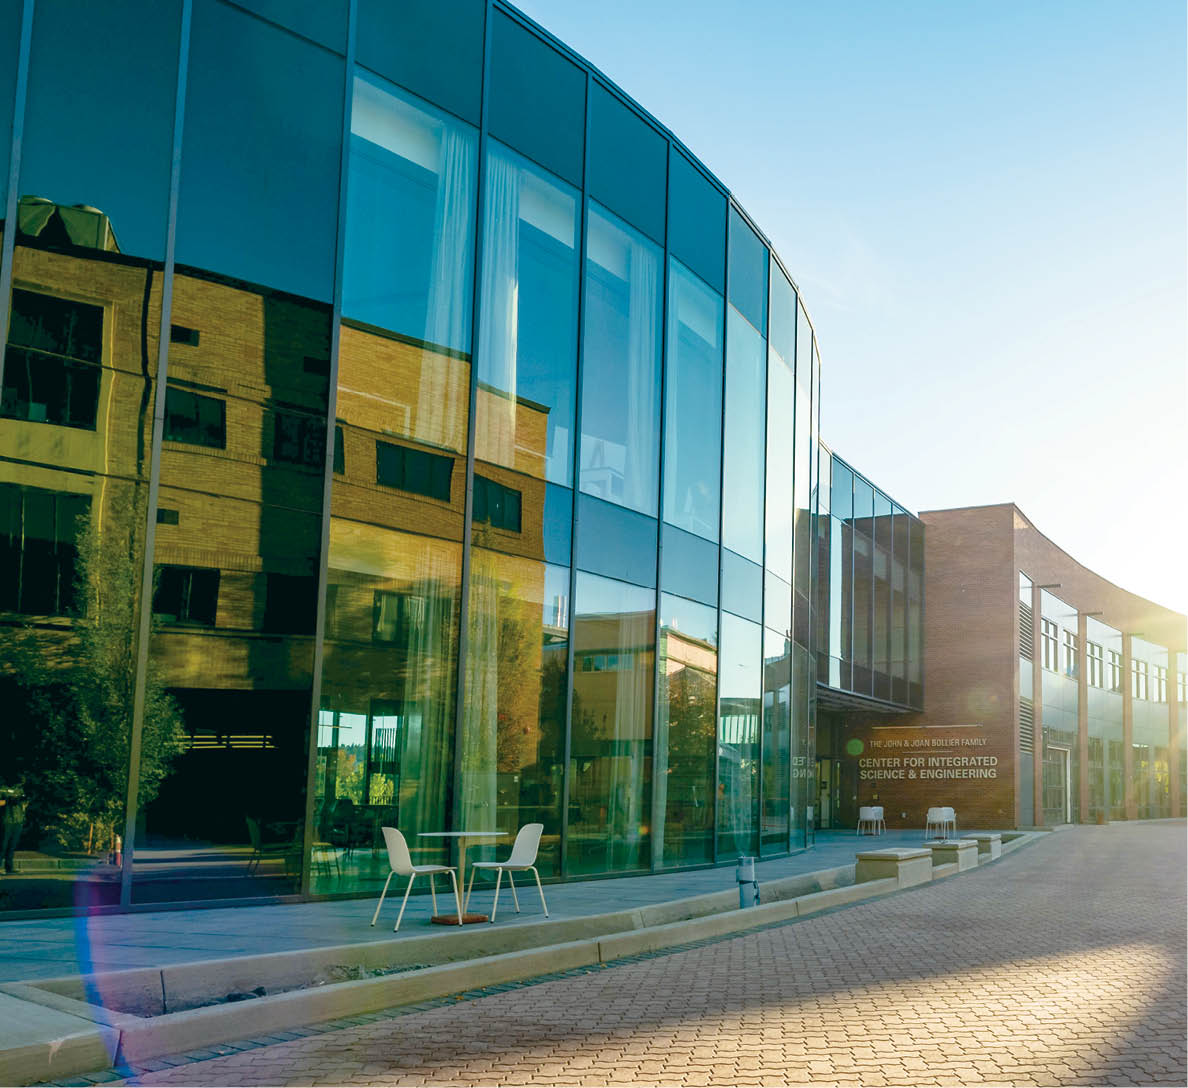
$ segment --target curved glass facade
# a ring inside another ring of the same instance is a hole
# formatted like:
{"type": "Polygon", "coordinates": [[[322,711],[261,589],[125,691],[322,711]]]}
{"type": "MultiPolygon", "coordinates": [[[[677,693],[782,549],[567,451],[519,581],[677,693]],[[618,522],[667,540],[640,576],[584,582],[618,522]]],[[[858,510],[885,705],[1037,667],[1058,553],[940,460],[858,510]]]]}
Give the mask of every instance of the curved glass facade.
{"type": "Polygon", "coordinates": [[[0,327],[7,329],[0,400],[0,673],[2,766],[21,880],[0,883],[0,911],[373,893],[389,870],[379,828],[398,825],[425,863],[446,849],[420,833],[544,824],[540,869],[551,878],[675,868],[798,849],[811,843],[816,644],[834,645],[833,600],[817,592],[817,495],[831,493],[853,573],[869,567],[846,628],[846,686],[911,702],[912,573],[896,554],[905,516],[851,487],[846,515],[817,451],[821,367],[811,324],[793,281],[731,195],[667,131],[574,54],[504,3],[364,0],[311,7],[208,0],[17,0],[0,11],[0,327]]]}

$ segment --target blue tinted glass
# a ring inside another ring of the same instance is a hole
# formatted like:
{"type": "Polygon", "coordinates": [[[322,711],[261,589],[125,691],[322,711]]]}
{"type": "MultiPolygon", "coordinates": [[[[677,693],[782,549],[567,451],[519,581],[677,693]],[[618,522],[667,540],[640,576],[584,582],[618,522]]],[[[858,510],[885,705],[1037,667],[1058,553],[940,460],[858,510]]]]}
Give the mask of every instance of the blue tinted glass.
{"type": "Polygon", "coordinates": [[[576,185],[581,185],[584,130],[585,73],[531,32],[502,13],[496,11],[492,28],[490,88],[488,94],[488,125],[490,133],[576,185]]]}
{"type": "Polygon", "coordinates": [[[7,197],[12,136],[12,126],[19,44],[21,38],[22,6],[19,2],[0,5],[0,208],[7,207],[7,197]]]}
{"type": "Polygon", "coordinates": [[[657,513],[660,389],[661,251],[632,229],[591,205],[589,209],[585,293],[582,430],[580,485],[584,492],[653,516],[657,513]]]}
{"type": "Polygon", "coordinates": [[[482,297],[478,363],[479,380],[475,457],[557,483],[572,486],[573,416],[576,382],[578,277],[577,229],[578,193],[493,141],[489,146],[485,177],[482,297]]]}
{"type": "Polygon", "coordinates": [[[657,241],[664,240],[667,141],[659,132],[599,84],[593,83],[591,93],[591,118],[588,178],[588,190],[593,197],[657,241]]]}
{"type": "Polygon", "coordinates": [[[718,592],[718,546],[702,538],[665,524],[662,528],[661,584],[662,590],[716,606],[718,592]]]}
{"type": "Polygon", "coordinates": [[[100,4],[82,4],[68,0],[43,0],[35,10],[21,170],[20,194],[45,198],[60,206],[89,205],[106,215],[120,252],[159,259],[164,256],[175,99],[180,12],[172,5],[121,0],[100,4]]]}
{"type": "Polygon", "coordinates": [[[722,609],[759,622],[762,617],[764,586],[764,572],[760,566],[724,548],[721,553],[722,567],[722,609]]]}
{"type": "Polygon", "coordinates": [[[177,228],[177,261],[321,300],[332,298],[342,120],[343,62],[336,56],[246,14],[210,0],[198,0],[194,5],[177,228]]]}
{"type": "Polygon", "coordinates": [[[402,0],[398,4],[388,0],[358,0],[356,46],[356,60],[361,64],[474,124],[479,122],[484,30],[484,0],[402,0]]]}
{"type": "Polygon", "coordinates": [[[797,313],[798,309],[796,292],[773,258],[770,269],[771,283],[769,325],[768,333],[770,345],[788,365],[794,365],[796,360],[797,313]]]}
{"type": "Polygon", "coordinates": [[[572,517],[573,492],[569,489],[548,484],[545,490],[545,499],[543,523],[543,546],[545,562],[567,566],[571,563],[572,517]]]}
{"type": "Polygon", "coordinates": [[[762,335],[766,335],[768,252],[764,244],[737,211],[730,208],[728,244],[729,250],[729,299],[762,335]]]}
{"type": "Polygon", "coordinates": [[[763,561],[764,515],[764,435],[766,368],[766,348],[762,338],[731,306],[727,318],[727,340],[723,514],[723,544],[757,562],[763,561]]]}
{"type": "Polygon", "coordinates": [[[873,514],[873,500],[874,494],[872,485],[859,477],[854,477],[854,519],[858,524],[858,528],[865,533],[872,536],[872,527],[870,520],[873,514]]]}
{"type": "Polygon", "coordinates": [[[345,52],[347,25],[347,0],[235,0],[242,6],[340,53],[345,52]]]}
{"type": "Polygon", "coordinates": [[[767,570],[765,574],[765,587],[764,622],[766,626],[781,633],[790,633],[792,622],[792,587],[788,582],[767,570]]]}
{"type": "Polygon", "coordinates": [[[654,588],[656,577],[657,524],[654,519],[584,495],[578,495],[578,534],[576,565],[583,570],[654,588]]]}
{"type": "Polygon", "coordinates": [[[790,424],[794,416],[795,387],[792,369],[772,349],[768,356],[766,487],[765,562],[767,567],[789,583],[792,578],[793,527],[793,493],[792,482],[794,447],[794,430],[790,424]]]}
{"type": "Polygon", "coordinates": [[[853,474],[849,467],[835,456],[832,461],[832,477],[830,507],[833,516],[844,521],[853,518],[853,474]]]}
{"type": "Polygon", "coordinates": [[[669,250],[719,292],[723,291],[727,198],[683,154],[674,149],[670,164],[668,240],[669,250]]]}
{"type": "Polygon", "coordinates": [[[715,542],[719,534],[721,470],[720,448],[723,300],[675,260],[670,260],[665,397],[664,520],[715,542]]]}
{"type": "Polygon", "coordinates": [[[343,299],[343,315],[456,351],[469,351],[470,340],[477,144],[474,130],[374,77],[361,75],[355,79],[348,181],[343,299]]]}

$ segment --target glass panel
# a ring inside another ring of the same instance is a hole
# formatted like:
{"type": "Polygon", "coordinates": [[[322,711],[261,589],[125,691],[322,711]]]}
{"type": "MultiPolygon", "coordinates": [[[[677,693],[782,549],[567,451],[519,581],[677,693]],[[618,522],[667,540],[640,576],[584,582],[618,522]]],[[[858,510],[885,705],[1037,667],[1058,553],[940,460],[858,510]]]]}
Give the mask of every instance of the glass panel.
{"type": "MultiPolygon", "coordinates": [[[[173,5],[122,0],[94,5],[61,0],[43,0],[35,9],[26,117],[21,154],[21,193],[49,200],[61,208],[55,215],[51,204],[38,205],[55,220],[40,226],[39,235],[55,231],[77,244],[145,257],[163,258],[164,252],[176,86],[179,12],[173,5]],[[96,246],[96,237],[111,232],[110,243],[96,246]]],[[[21,227],[31,234],[37,205],[22,199],[21,227]]],[[[16,4],[16,38],[19,42],[19,8],[16,4]]]]}
{"type": "Polygon", "coordinates": [[[812,333],[802,307],[798,307],[796,377],[794,498],[795,515],[794,528],[795,543],[794,604],[793,630],[795,642],[807,648],[810,644],[808,604],[810,587],[812,537],[810,503],[812,488],[811,473],[812,451],[815,439],[811,427],[812,413],[812,333]]]}
{"type": "Polygon", "coordinates": [[[718,538],[720,514],[721,460],[720,440],[722,371],[722,300],[675,260],[670,261],[665,398],[664,513],[665,521],[715,542],[718,538]]]}
{"type": "Polygon", "coordinates": [[[669,195],[668,243],[670,252],[718,292],[723,291],[727,200],[720,190],[680,152],[674,149],[670,162],[669,195]]]}
{"type": "Polygon", "coordinates": [[[271,21],[276,22],[340,53],[346,52],[347,13],[348,0],[239,0],[242,6],[258,13],[271,21]]]}
{"type": "Polygon", "coordinates": [[[491,42],[492,55],[488,101],[488,127],[492,134],[578,186],[582,180],[586,73],[524,27],[497,10],[494,15],[491,42]]]}
{"type": "MultiPolygon", "coordinates": [[[[537,864],[543,875],[559,875],[565,727],[569,569],[474,548],[471,561],[465,703],[461,739],[460,828],[514,830],[526,823],[543,823],[544,830],[537,864]]],[[[472,860],[496,854],[494,845],[473,849],[472,860]]]]}
{"type": "Polygon", "coordinates": [[[654,519],[584,495],[578,495],[578,538],[575,562],[582,569],[641,585],[654,586],[656,578],[657,523],[654,519]]]}
{"type": "Polygon", "coordinates": [[[150,646],[151,669],[170,690],[184,716],[183,752],[166,779],[142,762],[141,792],[161,784],[158,795],[140,808],[132,889],[135,903],[296,893],[301,871],[327,408],[327,369],[305,363],[330,358],[330,307],[210,275],[179,271],[174,277],[172,321],[198,333],[197,341],[171,343],[166,438],[161,452],[160,505],[177,512],[177,522],[158,525],[154,561],[157,570],[156,621],[150,646]],[[295,457],[284,439],[295,427],[310,439],[295,457]],[[167,422],[175,403],[181,406],[173,426],[167,422]],[[218,804],[211,803],[211,783],[218,783],[218,804]],[[211,438],[217,419],[221,441],[211,438]]]}
{"type": "Polygon", "coordinates": [[[648,868],[650,861],[650,802],[655,613],[655,591],[583,573],[577,576],[574,636],[575,641],[568,833],[568,870],[571,875],[648,868]]]}
{"type": "Polygon", "coordinates": [[[754,855],[756,848],[756,816],[759,758],[759,729],[763,692],[761,627],[723,612],[721,629],[720,708],[718,747],[719,806],[718,811],[718,852],[721,859],[729,859],[738,855],[754,855]]]}
{"type": "MultiPolygon", "coordinates": [[[[385,823],[401,828],[417,862],[441,862],[447,853],[439,840],[418,838],[419,833],[449,829],[447,805],[453,774],[454,711],[463,520],[469,365],[461,353],[422,350],[390,336],[344,325],[340,333],[337,413],[342,428],[345,475],[335,478],[331,502],[324,657],[315,784],[315,854],[311,862],[313,890],[326,893],[378,889],[390,871],[379,830],[385,823]],[[448,462],[449,498],[436,498],[386,485],[378,476],[380,450],[388,445],[448,462]],[[366,788],[376,770],[368,764],[377,728],[384,730],[383,787],[377,794],[366,788]]],[[[539,483],[534,502],[523,502],[524,550],[542,549],[539,483]]],[[[490,519],[483,526],[506,543],[518,537],[493,528],[490,519]]],[[[345,261],[352,261],[352,237],[348,234],[345,261]]]]}
{"type": "Polygon", "coordinates": [[[762,336],[767,336],[767,306],[768,298],[767,278],[769,254],[765,245],[738,212],[732,206],[729,218],[728,251],[729,277],[729,300],[762,336]]]}
{"type": "MultiPolygon", "coordinates": [[[[178,11],[124,0],[101,6],[45,1],[34,16],[21,169],[17,207],[3,392],[0,401],[0,525],[0,824],[5,828],[5,868],[19,876],[1,881],[0,910],[112,906],[119,901],[146,526],[156,359],[159,346],[163,257],[176,82],[178,11]]],[[[142,807],[152,804],[161,783],[183,756],[182,708],[168,692],[158,670],[149,669],[145,691],[142,807]]],[[[15,2],[0,12],[0,193],[7,193],[12,104],[22,5],[15,2]]],[[[201,591],[192,603],[201,615],[201,591]]]]}
{"type": "Polygon", "coordinates": [[[786,634],[765,627],[763,653],[763,764],[762,772],[763,794],[760,842],[760,854],[784,853],[789,849],[789,822],[791,798],[791,643],[786,634]]]}
{"type": "Polygon", "coordinates": [[[329,302],[333,288],[342,124],[343,60],[321,48],[215,0],[195,0],[192,23],[177,228],[177,262],[329,302]]]}
{"type": "Polygon", "coordinates": [[[875,491],[875,526],[873,623],[873,645],[874,693],[877,698],[889,699],[891,695],[889,652],[891,633],[891,573],[892,517],[890,501],[882,493],[875,491]]]}
{"type": "Polygon", "coordinates": [[[767,569],[776,573],[783,582],[791,586],[793,573],[793,474],[796,432],[792,422],[800,423],[795,411],[796,386],[792,369],[772,349],[768,354],[768,362],[766,475],[767,479],[765,533],[766,546],[765,559],[767,569]]]}
{"type": "Polygon", "coordinates": [[[770,264],[770,292],[769,343],[772,350],[791,367],[797,362],[796,345],[798,304],[796,292],[773,258],[770,264]]]}
{"type": "Polygon", "coordinates": [[[573,419],[576,376],[578,277],[577,240],[577,194],[496,143],[491,143],[487,159],[482,280],[483,304],[479,335],[476,458],[561,485],[572,486],[573,419]]]}
{"type": "MultiPolygon", "coordinates": [[[[470,351],[477,143],[474,130],[374,77],[362,73],[354,79],[347,199],[343,289],[343,316],[400,334],[412,345],[455,351],[470,351]]],[[[445,390],[430,390],[426,411],[453,415],[459,410],[445,390]]]]}
{"type": "Polygon", "coordinates": [[[766,353],[763,338],[731,306],[727,316],[727,342],[723,505],[723,545],[759,564],[763,562],[764,520],[764,467],[765,453],[763,428],[756,423],[765,418],[766,353]]]}
{"type": "Polygon", "coordinates": [[[762,613],[764,586],[764,573],[762,567],[726,549],[721,549],[721,582],[722,608],[760,623],[762,613]]]}
{"type": "Polygon", "coordinates": [[[19,45],[21,40],[22,2],[0,5],[0,207],[7,207],[13,117],[19,45]]]}
{"type": "Polygon", "coordinates": [[[665,593],[661,598],[660,687],[655,742],[656,761],[654,810],[657,818],[654,840],[656,868],[713,862],[713,801],[717,660],[717,615],[714,609],[665,593]]]}
{"type": "Polygon", "coordinates": [[[665,524],[662,528],[661,585],[664,591],[716,606],[718,594],[718,546],[703,539],[665,524]]]}
{"type": "Polygon", "coordinates": [[[660,387],[660,305],[662,289],[659,249],[625,224],[593,205],[589,206],[585,295],[582,403],[581,491],[654,517],[657,513],[660,387]]]}
{"type": "Polygon", "coordinates": [[[791,637],[792,617],[792,586],[769,570],[765,572],[764,599],[764,623],[773,629],[791,637]]]}
{"type": "Polygon", "coordinates": [[[358,0],[356,39],[357,60],[361,64],[476,125],[479,121],[484,39],[484,0],[454,0],[446,5],[437,0],[403,0],[397,5],[388,0],[358,0]]]}
{"type": "Polygon", "coordinates": [[[664,240],[667,157],[667,141],[663,135],[595,80],[591,88],[590,119],[590,139],[587,186],[592,197],[656,241],[664,240]]]}

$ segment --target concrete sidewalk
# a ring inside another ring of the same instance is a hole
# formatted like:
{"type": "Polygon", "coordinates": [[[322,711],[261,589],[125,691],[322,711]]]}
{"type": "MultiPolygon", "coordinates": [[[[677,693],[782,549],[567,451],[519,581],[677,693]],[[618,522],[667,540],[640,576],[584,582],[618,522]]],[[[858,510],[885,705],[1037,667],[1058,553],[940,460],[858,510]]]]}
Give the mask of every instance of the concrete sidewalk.
{"type": "MultiPolygon", "coordinates": [[[[0,983],[175,964],[270,952],[302,950],[390,938],[403,888],[393,880],[396,896],[390,893],[375,929],[369,925],[378,895],[356,900],[166,911],[0,922],[0,983]]],[[[551,919],[577,918],[653,905],[692,896],[736,888],[733,866],[544,885],[551,919]]],[[[858,850],[921,845],[924,832],[914,829],[858,838],[852,831],[818,831],[816,847],[792,856],[757,864],[759,883],[853,864],[858,850]]],[[[501,894],[496,927],[531,925],[542,918],[536,887],[524,886],[520,894],[522,914],[516,914],[506,888],[501,894]]],[[[442,931],[430,923],[431,904],[423,881],[418,881],[402,922],[398,938],[442,931]]],[[[471,907],[488,912],[492,887],[475,886],[471,907]]],[[[440,896],[443,911],[449,896],[440,896]]]]}

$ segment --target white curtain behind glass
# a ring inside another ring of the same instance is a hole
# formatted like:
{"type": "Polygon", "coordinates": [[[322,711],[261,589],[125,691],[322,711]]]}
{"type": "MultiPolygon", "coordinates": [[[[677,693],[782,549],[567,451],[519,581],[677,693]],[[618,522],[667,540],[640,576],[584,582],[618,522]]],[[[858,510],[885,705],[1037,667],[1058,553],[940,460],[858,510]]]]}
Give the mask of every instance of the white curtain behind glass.
{"type": "Polygon", "coordinates": [[[476,442],[482,447],[476,451],[480,459],[508,467],[515,467],[519,283],[519,251],[521,170],[498,145],[492,145],[487,161],[486,186],[483,226],[484,249],[482,274],[478,364],[480,382],[498,393],[489,396],[489,408],[476,442]]]}

